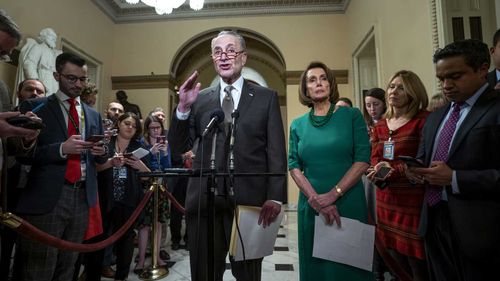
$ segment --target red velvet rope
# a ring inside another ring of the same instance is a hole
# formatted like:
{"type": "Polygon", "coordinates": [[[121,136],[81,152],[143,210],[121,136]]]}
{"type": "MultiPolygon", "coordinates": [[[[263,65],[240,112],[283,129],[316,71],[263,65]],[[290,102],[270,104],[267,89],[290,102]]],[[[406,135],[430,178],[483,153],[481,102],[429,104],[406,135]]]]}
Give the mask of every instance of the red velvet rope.
{"type": "Polygon", "coordinates": [[[22,220],[21,225],[13,230],[26,237],[47,245],[63,250],[82,252],[93,252],[104,248],[116,242],[131,226],[135,221],[152,195],[153,191],[150,190],[146,192],[144,197],[133,213],[127,221],[118,231],[108,238],[102,241],[90,244],[82,244],[66,241],[48,234],[42,231],[24,220],[22,220]]]}
{"type": "Polygon", "coordinates": [[[165,190],[166,193],[173,206],[177,209],[183,214],[186,214],[185,209],[176,199],[168,190],[165,190]]]}

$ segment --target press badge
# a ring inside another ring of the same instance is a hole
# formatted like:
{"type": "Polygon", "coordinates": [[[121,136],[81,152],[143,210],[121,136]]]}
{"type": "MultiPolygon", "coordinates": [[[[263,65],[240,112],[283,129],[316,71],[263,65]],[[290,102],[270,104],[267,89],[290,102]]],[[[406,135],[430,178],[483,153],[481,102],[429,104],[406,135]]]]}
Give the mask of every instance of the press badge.
{"type": "Polygon", "coordinates": [[[394,149],[395,143],[390,138],[389,140],[384,142],[384,146],[383,155],[384,158],[390,160],[394,160],[394,149]]]}
{"type": "Polygon", "coordinates": [[[127,177],[127,168],[125,167],[120,167],[118,170],[118,178],[121,179],[126,179],[127,177]]]}

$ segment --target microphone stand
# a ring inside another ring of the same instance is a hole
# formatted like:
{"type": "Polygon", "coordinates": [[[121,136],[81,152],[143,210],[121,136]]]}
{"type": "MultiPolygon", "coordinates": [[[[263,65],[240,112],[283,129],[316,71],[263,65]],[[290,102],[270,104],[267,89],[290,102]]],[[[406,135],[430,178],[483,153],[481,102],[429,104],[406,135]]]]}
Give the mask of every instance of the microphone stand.
{"type": "Polygon", "coordinates": [[[235,168],[234,161],[234,146],[235,136],[236,124],[236,120],[239,116],[239,114],[238,110],[234,110],[232,114],[231,113],[232,119],[230,134],[229,153],[229,195],[230,197],[234,196],[234,166],[235,168]]]}
{"type": "Polygon", "coordinates": [[[214,261],[214,241],[215,236],[214,232],[215,210],[214,199],[215,201],[217,183],[216,176],[217,169],[216,164],[216,158],[215,160],[216,150],[217,136],[218,134],[216,127],[213,134],[212,147],[210,159],[210,179],[207,185],[207,208],[208,212],[207,223],[207,258],[208,262],[207,269],[207,274],[208,280],[215,280],[214,261]]]}

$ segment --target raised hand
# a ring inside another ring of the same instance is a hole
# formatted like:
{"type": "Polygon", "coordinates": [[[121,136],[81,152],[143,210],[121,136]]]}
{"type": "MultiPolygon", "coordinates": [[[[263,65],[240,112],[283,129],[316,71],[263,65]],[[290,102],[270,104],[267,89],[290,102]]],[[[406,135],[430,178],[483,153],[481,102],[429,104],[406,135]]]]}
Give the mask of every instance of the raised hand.
{"type": "Polygon", "coordinates": [[[186,112],[190,110],[191,106],[196,100],[199,93],[201,87],[201,83],[195,83],[198,76],[198,72],[194,71],[188,79],[183,83],[179,89],[179,104],[177,108],[181,112],[186,112]]]}

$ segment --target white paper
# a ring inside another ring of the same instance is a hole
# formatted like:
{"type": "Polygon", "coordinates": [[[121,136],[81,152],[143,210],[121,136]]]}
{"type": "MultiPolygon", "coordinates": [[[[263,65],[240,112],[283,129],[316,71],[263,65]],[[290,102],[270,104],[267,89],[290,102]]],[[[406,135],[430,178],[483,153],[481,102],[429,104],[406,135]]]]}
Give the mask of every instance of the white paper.
{"type": "Polygon", "coordinates": [[[143,148],[139,148],[137,149],[132,152],[133,156],[134,156],[140,159],[149,154],[149,151],[143,148]]]}
{"type": "Polygon", "coordinates": [[[368,271],[372,271],[375,233],[375,227],[349,218],[341,217],[341,222],[342,226],[340,229],[335,223],[332,225],[326,225],[323,219],[316,215],[315,222],[315,227],[313,253],[313,257],[329,260],[357,267],[368,271]]]}
{"type": "Polygon", "coordinates": [[[239,231],[241,235],[241,240],[240,237],[236,231],[236,227],[233,225],[233,230],[230,248],[231,249],[235,247],[231,253],[236,261],[240,261],[243,260],[243,253],[241,241],[243,240],[246,260],[257,259],[266,256],[272,255],[278,232],[283,216],[283,211],[278,215],[275,221],[265,228],[261,225],[258,225],[258,221],[260,212],[260,208],[256,207],[244,207],[239,209],[239,231]]]}

